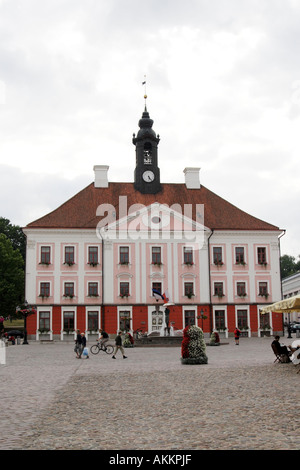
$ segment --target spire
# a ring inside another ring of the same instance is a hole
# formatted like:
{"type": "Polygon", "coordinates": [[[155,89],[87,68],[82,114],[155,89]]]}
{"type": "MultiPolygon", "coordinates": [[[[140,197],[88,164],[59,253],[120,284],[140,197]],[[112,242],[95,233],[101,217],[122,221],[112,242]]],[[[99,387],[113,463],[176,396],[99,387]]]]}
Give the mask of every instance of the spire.
{"type": "Polygon", "coordinates": [[[145,101],[145,104],[144,111],[140,120],[138,124],[140,129],[137,134],[137,137],[134,133],[133,135],[133,139],[132,140],[134,145],[136,145],[137,141],[142,139],[149,138],[150,140],[154,140],[158,143],[160,139],[159,137],[152,128],[154,122],[150,117],[149,113],[147,109],[147,102],[146,85],[146,81],[145,79],[142,83],[145,87],[144,97],[145,101]]]}

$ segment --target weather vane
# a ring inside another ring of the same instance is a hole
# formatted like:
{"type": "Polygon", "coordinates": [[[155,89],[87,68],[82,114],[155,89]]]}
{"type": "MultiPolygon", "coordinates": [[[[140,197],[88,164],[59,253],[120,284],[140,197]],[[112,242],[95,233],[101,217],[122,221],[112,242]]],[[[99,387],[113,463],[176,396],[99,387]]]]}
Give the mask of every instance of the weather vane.
{"type": "Polygon", "coordinates": [[[146,75],[144,75],[144,82],[143,80],[142,85],[144,85],[144,92],[145,106],[146,104],[147,95],[146,90],[146,75]]]}

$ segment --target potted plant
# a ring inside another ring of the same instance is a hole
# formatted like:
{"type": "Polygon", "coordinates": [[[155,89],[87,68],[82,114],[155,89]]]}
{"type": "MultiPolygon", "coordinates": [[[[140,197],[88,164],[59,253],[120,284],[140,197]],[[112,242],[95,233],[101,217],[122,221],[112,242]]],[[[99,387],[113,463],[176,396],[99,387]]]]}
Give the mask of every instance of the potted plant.
{"type": "Polygon", "coordinates": [[[220,337],[218,333],[219,332],[213,332],[211,335],[209,345],[212,346],[219,346],[220,344],[220,337]]]}
{"type": "Polygon", "coordinates": [[[183,339],[181,349],[181,360],[182,364],[208,364],[208,359],[206,353],[206,347],[204,339],[204,335],[202,329],[194,325],[188,326],[183,330],[183,339]]]}

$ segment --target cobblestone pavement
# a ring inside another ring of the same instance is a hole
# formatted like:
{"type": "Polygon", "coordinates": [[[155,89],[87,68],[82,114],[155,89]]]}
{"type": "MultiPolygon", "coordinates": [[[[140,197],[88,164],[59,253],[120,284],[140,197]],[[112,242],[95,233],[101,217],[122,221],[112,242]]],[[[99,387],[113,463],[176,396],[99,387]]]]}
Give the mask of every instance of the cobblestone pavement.
{"type": "MultiPolygon", "coordinates": [[[[49,450],[62,449],[137,450],[298,450],[300,445],[299,426],[299,387],[300,375],[294,365],[273,363],[275,358],[270,346],[271,338],[241,338],[239,347],[235,345],[233,339],[218,347],[207,347],[208,365],[182,365],[180,359],[180,347],[126,348],[127,359],[123,359],[119,352],[115,360],[102,352],[87,359],[76,360],[72,343],[39,344],[31,340],[29,345],[17,345],[6,347],[6,364],[0,365],[1,422],[0,449],[49,450]]],[[[291,340],[282,337],[284,344],[290,344],[291,340]]]]}

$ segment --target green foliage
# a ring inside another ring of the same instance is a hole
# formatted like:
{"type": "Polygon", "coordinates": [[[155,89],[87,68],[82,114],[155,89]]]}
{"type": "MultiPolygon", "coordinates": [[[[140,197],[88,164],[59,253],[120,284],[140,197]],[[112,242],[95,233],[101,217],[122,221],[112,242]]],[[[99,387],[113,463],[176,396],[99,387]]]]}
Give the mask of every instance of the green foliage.
{"type": "Polygon", "coordinates": [[[297,262],[295,258],[295,257],[288,255],[283,255],[280,259],[280,264],[281,278],[283,279],[287,277],[300,271],[300,255],[298,256],[299,260],[297,262]]]}
{"type": "Polygon", "coordinates": [[[16,311],[16,306],[24,300],[24,260],[19,250],[13,248],[12,242],[2,233],[0,233],[0,314],[5,317],[9,315],[14,315],[16,311]]]}
{"type": "Polygon", "coordinates": [[[15,225],[11,224],[9,220],[5,218],[1,217],[0,218],[0,233],[4,234],[11,241],[13,249],[18,250],[19,250],[24,260],[25,260],[26,244],[26,238],[20,226],[15,225]]]}

